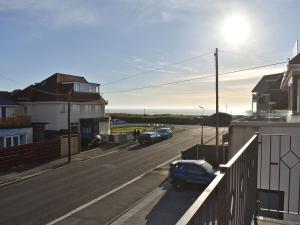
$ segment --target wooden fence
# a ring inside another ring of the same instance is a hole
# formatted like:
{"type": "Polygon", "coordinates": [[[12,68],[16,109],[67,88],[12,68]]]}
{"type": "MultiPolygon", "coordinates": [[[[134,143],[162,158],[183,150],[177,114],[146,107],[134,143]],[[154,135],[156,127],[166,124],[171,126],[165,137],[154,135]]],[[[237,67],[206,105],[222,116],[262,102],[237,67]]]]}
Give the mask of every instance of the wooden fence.
{"type": "Polygon", "coordinates": [[[31,163],[33,162],[45,160],[49,160],[60,157],[60,139],[58,138],[59,139],[44,140],[46,141],[37,142],[30,144],[22,145],[13,147],[5,148],[0,149],[0,169],[2,169],[27,163],[31,163]]]}

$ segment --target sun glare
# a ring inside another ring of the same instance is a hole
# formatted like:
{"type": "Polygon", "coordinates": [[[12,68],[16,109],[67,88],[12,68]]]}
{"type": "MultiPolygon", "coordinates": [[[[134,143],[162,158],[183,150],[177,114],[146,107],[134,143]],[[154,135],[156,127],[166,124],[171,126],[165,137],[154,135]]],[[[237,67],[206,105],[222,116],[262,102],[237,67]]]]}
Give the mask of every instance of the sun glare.
{"type": "Polygon", "coordinates": [[[222,29],[222,33],[225,40],[227,42],[232,45],[239,45],[244,44],[247,40],[249,35],[250,29],[249,23],[245,17],[236,15],[237,16],[232,16],[227,18],[224,23],[222,29]]]}

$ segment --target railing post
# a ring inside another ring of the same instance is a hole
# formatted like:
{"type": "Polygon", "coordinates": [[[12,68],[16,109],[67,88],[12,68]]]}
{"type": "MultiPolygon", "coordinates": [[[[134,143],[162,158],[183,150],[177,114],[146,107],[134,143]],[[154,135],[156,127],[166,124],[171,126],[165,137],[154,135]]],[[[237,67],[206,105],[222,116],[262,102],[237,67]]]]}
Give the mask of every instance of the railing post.
{"type": "Polygon", "coordinates": [[[217,198],[218,206],[217,205],[218,209],[217,211],[218,213],[217,217],[218,225],[227,225],[229,224],[228,217],[228,205],[227,203],[228,199],[227,195],[228,197],[227,191],[228,193],[228,184],[227,186],[228,180],[228,175],[227,171],[228,169],[225,165],[221,164],[222,165],[219,165],[220,172],[225,174],[222,181],[221,185],[219,185],[218,190],[217,198]]]}
{"type": "Polygon", "coordinates": [[[258,169],[258,156],[259,140],[258,142],[259,136],[259,132],[255,132],[256,137],[255,142],[256,150],[255,154],[256,158],[256,164],[255,162],[256,166],[255,164],[257,170],[256,175],[256,189],[255,187],[256,195],[256,203],[253,221],[254,223],[254,225],[258,225],[257,219],[258,215],[260,201],[259,200],[259,195],[257,189],[257,183],[258,175],[257,177],[258,169]]]}

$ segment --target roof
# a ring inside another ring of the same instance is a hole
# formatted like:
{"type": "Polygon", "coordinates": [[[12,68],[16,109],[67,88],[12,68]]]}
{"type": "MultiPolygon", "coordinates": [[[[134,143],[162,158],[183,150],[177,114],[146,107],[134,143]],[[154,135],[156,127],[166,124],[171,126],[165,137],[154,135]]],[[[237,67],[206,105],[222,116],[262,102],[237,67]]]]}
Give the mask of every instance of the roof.
{"type": "Polygon", "coordinates": [[[278,74],[264,75],[261,79],[253,89],[252,92],[263,92],[270,89],[280,89],[281,79],[282,81],[283,75],[285,73],[276,73],[278,74]]]}
{"type": "Polygon", "coordinates": [[[289,61],[289,64],[300,64],[300,53],[299,53],[289,61]]]}
{"type": "Polygon", "coordinates": [[[10,92],[0,91],[0,105],[17,105],[17,103],[15,100],[14,101],[10,92]]]}
{"type": "Polygon", "coordinates": [[[40,83],[42,83],[47,80],[50,79],[55,78],[57,82],[57,83],[64,82],[77,82],[88,83],[86,79],[82,76],[71,75],[67,74],[60,73],[56,73],[51,76],[47,78],[40,83]]]}
{"type": "Polygon", "coordinates": [[[173,164],[180,162],[187,163],[192,163],[196,164],[201,165],[205,162],[207,161],[203,160],[176,160],[178,161],[174,161],[173,164]]]}
{"type": "Polygon", "coordinates": [[[14,92],[14,97],[19,100],[30,102],[47,102],[60,101],[64,102],[68,101],[68,92],[72,92],[71,101],[76,102],[84,102],[95,101],[101,104],[108,104],[99,93],[93,93],[73,92],[73,86],[72,82],[89,83],[84,77],[59,73],[56,73],[51,76],[38,83],[29,86],[23,90],[14,92]]]}

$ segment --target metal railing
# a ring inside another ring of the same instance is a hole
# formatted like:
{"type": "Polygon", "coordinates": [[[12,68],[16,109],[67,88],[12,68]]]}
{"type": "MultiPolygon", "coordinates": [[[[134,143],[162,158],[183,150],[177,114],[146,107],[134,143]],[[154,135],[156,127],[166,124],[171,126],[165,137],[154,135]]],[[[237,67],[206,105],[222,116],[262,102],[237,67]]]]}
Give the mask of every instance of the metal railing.
{"type": "Polygon", "coordinates": [[[282,134],[263,134],[259,136],[258,161],[258,186],[261,197],[260,200],[260,215],[283,219],[283,214],[290,214],[289,219],[300,221],[300,148],[299,150],[300,142],[300,136],[294,135],[293,136],[282,134]]]}
{"type": "Polygon", "coordinates": [[[177,223],[177,225],[211,225],[250,225],[252,221],[256,222],[257,208],[257,167],[258,145],[258,134],[255,134],[233,157],[226,165],[220,165],[221,173],[215,177],[215,178],[194,203],[177,223]]]}

